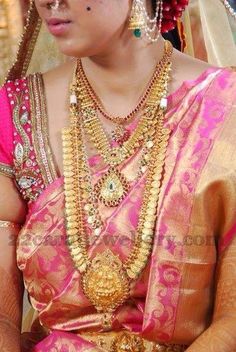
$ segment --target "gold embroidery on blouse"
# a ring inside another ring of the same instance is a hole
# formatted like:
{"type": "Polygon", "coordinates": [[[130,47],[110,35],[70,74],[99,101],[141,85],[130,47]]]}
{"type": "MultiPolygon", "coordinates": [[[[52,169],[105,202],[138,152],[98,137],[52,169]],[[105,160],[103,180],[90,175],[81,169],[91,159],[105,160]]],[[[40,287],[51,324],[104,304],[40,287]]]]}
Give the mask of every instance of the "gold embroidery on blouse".
{"type": "Polygon", "coordinates": [[[24,199],[29,200],[35,200],[38,194],[36,191],[36,193],[32,192],[32,186],[37,182],[38,176],[34,169],[33,171],[32,165],[32,161],[30,159],[30,152],[31,148],[30,139],[26,132],[24,126],[29,122],[27,109],[21,114],[21,108],[24,104],[24,93],[22,92],[18,94],[12,92],[14,99],[12,101],[14,106],[13,109],[13,122],[17,132],[14,134],[18,134],[22,142],[14,140],[14,166],[14,170],[15,176],[19,189],[22,194],[24,199]]]}
{"type": "Polygon", "coordinates": [[[30,201],[35,200],[42,191],[44,187],[41,178],[40,171],[37,167],[37,162],[36,162],[30,136],[31,132],[31,124],[29,111],[27,109],[27,103],[29,99],[26,78],[22,80],[17,80],[13,82],[9,81],[7,84],[8,97],[10,98],[9,102],[12,108],[13,130],[14,130],[13,137],[13,165],[14,175],[20,192],[25,200],[30,201]]]}
{"type": "Polygon", "coordinates": [[[13,168],[6,164],[2,163],[0,163],[0,174],[1,174],[8,177],[12,178],[14,177],[14,173],[13,168]]]}
{"type": "Polygon", "coordinates": [[[36,155],[37,160],[40,167],[45,185],[52,183],[56,179],[57,175],[49,142],[48,129],[48,122],[47,113],[44,90],[43,82],[41,74],[35,74],[29,77],[29,83],[30,99],[31,109],[32,131],[32,139],[34,148],[36,155]]]}
{"type": "Polygon", "coordinates": [[[16,129],[21,138],[22,142],[22,143],[18,142],[15,146],[14,150],[15,162],[15,166],[17,167],[21,165],[24,161],[26,161],[29,156],[30,150],[30,140],[26,132],[23,127],[24,122],[23,124],[21,120],[23,116],[23,114],[21,117],[20,110],[21,106],[23,103],[23,95],[22,93],[18,95],[15,94],[14,96],[16,104],[15,105],[13,109],[13,121],[16,129]]]}

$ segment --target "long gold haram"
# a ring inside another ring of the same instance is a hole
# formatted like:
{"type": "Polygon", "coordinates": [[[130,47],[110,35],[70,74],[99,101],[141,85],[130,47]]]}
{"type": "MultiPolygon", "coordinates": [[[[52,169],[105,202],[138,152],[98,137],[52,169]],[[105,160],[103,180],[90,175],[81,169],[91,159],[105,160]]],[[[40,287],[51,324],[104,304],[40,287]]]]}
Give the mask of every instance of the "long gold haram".
{"type": "MultiPolygon", "coordinates": [[[[146,181],[143,200],[142,204],[134,247],[126,261],[122,263],[118,256],[114,254],[108,249],[103,252],[98,254],[91,260],[88,255],[88,242],[84,220],[83,199],[83,178],[88,176],[84,174],[85,169],[81,167],[81,156],[83,156],[82,160],[86,161],[84,150],[82,130],[82,123],[79,110],[75,101],[71,105],[71,127],[64,129],[62,134],[63,140],[64,177],[65,191],[65,209],[66,213],[68,245],[75,266],[82,276],[82,282],[85,295],[89,298],[91,302],[99,312],[108,313],[112,312],[128,298],[129,294],[130,281],[138,278],[146,264],[150,255],[153,241],[158,199],[160,190],[160,185],[169,133],[168,129],[163,128],[164,111],[155,100],[150,99],[148,103],[149,110],[156,122],[156,132],[153,138],[153,145],[146,181]]],[[[165,81],[163,83],[163,92],[165,92],[169,75],[166,73],[165,81]]],[[[75,90],[74,84],[72,87],[72,97],[75,90]]]]}

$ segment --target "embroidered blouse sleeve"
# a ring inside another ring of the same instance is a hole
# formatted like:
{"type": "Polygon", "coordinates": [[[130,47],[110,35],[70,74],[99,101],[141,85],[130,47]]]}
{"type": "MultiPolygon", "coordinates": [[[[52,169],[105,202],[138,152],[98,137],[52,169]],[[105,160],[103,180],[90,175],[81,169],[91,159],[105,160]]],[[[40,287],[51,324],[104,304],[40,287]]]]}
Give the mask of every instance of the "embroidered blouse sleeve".
{"type": "Polygon", "coordinates": [[[9,94],[5,85],[0,90],[0,174],[9,177],[13,177],[13,130],[11,114],[10,103],[8,96],[9,94]]]}

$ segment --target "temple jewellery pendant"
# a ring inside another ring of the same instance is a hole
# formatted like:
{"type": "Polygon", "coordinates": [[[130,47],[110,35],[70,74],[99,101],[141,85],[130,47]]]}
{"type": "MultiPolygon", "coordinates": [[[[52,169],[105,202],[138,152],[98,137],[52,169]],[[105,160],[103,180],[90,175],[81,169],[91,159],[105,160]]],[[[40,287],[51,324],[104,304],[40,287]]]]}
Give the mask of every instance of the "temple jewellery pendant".
{"type": "Polygon", "coordinates": [[[109,328],[110,320],[112,317],[112,313],[121,305],[126,301],[129,296],[130,286],[130,280],[123,266],[123,264],[119,257],[113,253],[110,249],[106,249],[104,252],[97,254],[91,262],[82,278],[83,291],[95,307],[97,311],[103,313],[104,317],[107,322],[103,322],[108,325],[107,328],[109,328]]]}

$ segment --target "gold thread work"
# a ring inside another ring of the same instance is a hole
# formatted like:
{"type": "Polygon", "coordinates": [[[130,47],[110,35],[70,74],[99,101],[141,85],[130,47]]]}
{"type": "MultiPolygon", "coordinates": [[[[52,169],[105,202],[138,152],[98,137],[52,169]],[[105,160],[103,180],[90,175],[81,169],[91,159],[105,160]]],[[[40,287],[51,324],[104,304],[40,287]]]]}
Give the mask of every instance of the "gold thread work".
{"type": "Polygon", "coordinates": [[[35,74],[30,76],[29,77],[29,83],[30,99],[31,109],[32,131],[32,135],[33,145],[43,178],[45,186],[46,185],[50,184],[56,179],[57,175],[54,162],[52,153],[49,142],[48,129],[48,123],[46,105],[44,91],[43,82],[41,74],[35,74]]]}

